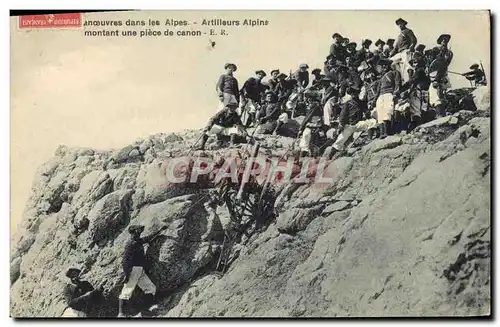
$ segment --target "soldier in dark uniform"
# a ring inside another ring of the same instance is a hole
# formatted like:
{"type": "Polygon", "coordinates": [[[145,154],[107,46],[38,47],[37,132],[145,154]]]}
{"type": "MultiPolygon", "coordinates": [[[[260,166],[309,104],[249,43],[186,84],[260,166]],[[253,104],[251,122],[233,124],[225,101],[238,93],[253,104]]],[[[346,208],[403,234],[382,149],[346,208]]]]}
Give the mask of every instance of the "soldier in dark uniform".
{"type": "Polygon", "coordinates": [[[470,66],[471,71],[465,73],[462,75],[468,79],[468,80],[473,81],[474,81],[474,86],[477,87],[482,85],[483,86],[487,85],[486,77],[482,69],[480,69],[478,64],[474,64],[470,66]]]}
{"type": "Polygon", "coordinates": [[[362,41],[362,47],[361,49],[357,51],[356,60],[356,67],[360,65],[362,62],[366,60],[368,53],[372,53],[371,52],[369,49],[370,45],[371,47],[372,42],[370,39],[366,39],[362,41]]]}
{"type": "Polygon", "coordinates": [[[330,50],[329,55],[332,55],[335,59],[342,60],[343,60],[343,53],[342,40],[343,40],[342,36],[338,33],[334,33],[332,36],[333,41],[334,40],[332,45],[330,46],[330,50]]]}
{"type": "Polygon", "coordinates": [[[274,92],[276,91],[276,87],[278,84],[278,78],[277,78],[280,73],[279,69],[273,69],[275,70],[271,70],[270,75],[272,76],[268,79],[267,83],[268,83],[269,90],[274,92]]]}
{"type": "Polygon", "coordinates": [[[383,40],[379,39],[375,42],[375,47],[376,47],[373,52],[373,53],[377,55],[382,56],[384,55],[384,47],[386,44],[383,40]]]}
{"type": "Polygon", "coordinates": [[[227,63],[223,68],[226,69],[226,73],[221,75],[217,83],[216,88],[221,102],[224,108],[229,107],[233,107],[237,108],[239,105],[239,90],[238,83],[237,79],[232,74],[237,70],[237,66],[231,63],[227,63]]]}
{"type": "Polygon", "coordinates": [[[265,104],[261,107],[259,112],[257,115],[257,119],[260,125],[259,129],[259,133],[266,134],[271,134],[276,135],[284,124],[288,122],[288,114],[282,111],[277,101],[277,96],[271,91],[266,91],[266,100],[265,104]]]}
{"type": "Polygon", "coordinates": [[[62,316],[63,317],[88,317],[92,315],[95,305],[97,305],[101,294],[101,290],[96,290],[89,281],[84,281],[80,279],[81,270],[74,268],[70,268],[66,273],[66,277],[70,278],[71,284],[66,285],[63,291],[63,297],[66,301],[67,307],[62,316]]]}
{"type": "Polygon", "coordinates": [[[335,63],[335,58],[333,55],[328,55],[324,64],[324,70],[323,70],[326,77],[328,77],[333,80],[337,80],[336,76],[337,72],[337,67],[338,67],[335,63]]]}
{"type": "Polygon", "coordinates": [[[325,77],[325,76],[321,74],[321,69],[317,68],[312,70],[311,75],[315,76],[312,82],[312,86],[315,86],[320,83],[323,77],[325,77]]]}
{"type": "Polygon", "coordinates": [[[205,145],[208,140],[210,135],[215,135],[220,141],[220,136],[230,136],[230,144],[231,146],[235,145],[236,139],[239,136],[244,137],[248,136],[248,135],[235,108],[229,107],[219,112],[210,119],[209,122],[203,131],[202,141],[201,145],[196,150],[205,150],[205,145]]]}
{"type": "Polygon", "coordinates": [[[400,29],[400,33],[395,43],[394,48],[391,52],[390,56],[393,56],[406,50],[413,52],[417,44],[417,39],[413,31],[407,27],[408,22],[401,18],[398,18],[395,23],[400,29]]]}

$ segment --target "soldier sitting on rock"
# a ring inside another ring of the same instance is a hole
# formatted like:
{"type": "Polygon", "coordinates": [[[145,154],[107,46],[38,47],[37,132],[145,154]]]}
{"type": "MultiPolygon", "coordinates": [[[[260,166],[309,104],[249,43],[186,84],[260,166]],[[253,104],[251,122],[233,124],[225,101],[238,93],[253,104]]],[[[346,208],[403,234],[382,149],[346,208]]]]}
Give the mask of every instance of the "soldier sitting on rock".
{"type": "Polygon", "coordinates": [[[265,103],[257,114],[257,119],[260,125],[258,133],[267,134],[271,134],[276,135],[279,131],[282,125],[288,122],[288,116],[286,112],[281,112],[279,104],[277,102],[277,97],[275,93],[271,91],[267,91],[266,96],[265,103]]]}
{"type": "Polygon", "coordinates": [[[374,118],[364,119],[369,116],[367,112],[366,104],[362,101],[359,98],[360,89],[354,85],[349,87],[348,91],[352,98],[342,105],[342,109],[340,115],[339,126],[340,134],[333,145],[325,150],[324,157],[332,159],[336,153],[345,150],[345,144],[355,132],[361,132],[366,131],[376,126],[377,122],[374,118]]]}
{"type": "Polygon", "coordinates": [[[202,141],[201,145],[196,150],[205,150],[205,145],[208,140],[210,135],[218,136],[219,141],[221,136],[230,136],[230,145],[234,147],[237,136],[244,137],[249,136],[244,128],[240,118],[236,111],[236,107],[228,107],[214,115],[209,121],[209,122],[203,131],[202,141]]]}
{"type": "Polygon", "coordinates": [[[145,227],[141,225],[131,225],[128,229],[131,236],[125,247],[122,265],[123,263],[124,280],[125,284],[119,297],[119,312],[118,317],[124,317],[124,308],[126,303],[131,297],[137,285],[142,289],[145,294],[146,300],[145,298],[146,305],[151,312],[155,309],[154,302],[154,296],[156,293],[156,287],[144,271],[144,266],[146,263],[144,248],[144,244],[150,243],[153,240],[163,231],[169,227],[166,225],[156,232],[144,237],[140,237],[145,227]]]}
{"type": "Polygon", "coordinates": [[[82,281],[80,278],[81,270],[76,268],[69,268],[66,273],[66,277],[70,278],[71,284],[66,285],[63,291],[63,296],[67,304],[67,307],[61,317],[74,317],[81,318],[90,316],[95,305],[97,304],[101,290],[97,290],[87,281],[82,281]]]}

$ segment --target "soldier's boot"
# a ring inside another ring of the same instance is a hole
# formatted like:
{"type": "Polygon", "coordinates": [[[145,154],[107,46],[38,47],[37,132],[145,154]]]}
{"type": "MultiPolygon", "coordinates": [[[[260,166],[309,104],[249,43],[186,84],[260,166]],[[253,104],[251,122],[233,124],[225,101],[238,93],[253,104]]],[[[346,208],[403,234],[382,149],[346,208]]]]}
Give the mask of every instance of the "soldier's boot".
{"type": "Polygon", "coordinates": [[[411,121],[408,127],[408,133],[409,133],[415,129],[420,123],[420,116],[415,116],[413,117],[412,117],[411,121]]]}
{"type": "Polygon", "coordinates": [[[380,139],[383,139],[387,137],[387,121],[385,121],[381,123],[379,127],[380,135],[380,139]]]}
{"type": "Polygon", "coordinates": [[[200,145],[197,148],[196,146],[196,150],[205,150],[205,146],[207,141],[209,137],[208,135],[204,134],[202,137],[202,141],[200,145]]]}
{"type": "Polygon", "coordinates": [[[228,146],[233,147],[237,146],[236,145],[236,139],[237,135],[235,134],[231,134],[230,139],[230,145],[228,146]]]}
{"type": "Polygon", "coordinates": [[[278,134],[276,133],[278,133],[280,129],[283,124],[283,122],[279,121],[278,120],[276,127],[273,132],[272,135],[274,135],[274,136],[278,134]]]}

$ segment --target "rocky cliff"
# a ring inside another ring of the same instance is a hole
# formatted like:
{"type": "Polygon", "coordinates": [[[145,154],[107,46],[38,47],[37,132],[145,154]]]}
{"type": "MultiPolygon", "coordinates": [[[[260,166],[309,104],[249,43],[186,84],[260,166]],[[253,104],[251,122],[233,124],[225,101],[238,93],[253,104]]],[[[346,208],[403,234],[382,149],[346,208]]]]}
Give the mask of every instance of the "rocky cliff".
{"type": "MultiPolygon", "coordinates": [[[[90,282],[105,289],[106,302],[100,315],[116,315],[116,298],[120,289],[121,253],[128,236],[126,228],[130,223],[146,225],[146,234],[167,223],[170,228],[147,248],[149,274],[158,287],[162,298],[159,315],[167,317],[274,317],[419,316],[486,315],[490,313],[491,161],[489,94],[476,95],[477,111],[461,111],[451,116],[429,122],[408,135],[396,135],[352,148],[347,155],[332,162],[326,169],[334,182],[325,187],[286,184],[273,186],[275,217],[269,218],[264,229],[237,243],[238,254],[224,275],[213,272],[222,240],[221,223],[211,220],[203,201],[210,184],[170,184],[165,176],[164,160],[185,153],[200,131],[154,135],[118,150],[96,150],[59,147],[53,158],[38,170],[18,234],[12,236],[11,259],[11,315],[15,317],[58,317],[65,308],[60,292],[67,281],[63,274],[68,267],[80,267],[90,282]]],[[[283,153],[293,139],[269,136],[262,139],[262,151],[283,153]]],[[[219,208],[221,217],[229,213],[219,208]]]]}

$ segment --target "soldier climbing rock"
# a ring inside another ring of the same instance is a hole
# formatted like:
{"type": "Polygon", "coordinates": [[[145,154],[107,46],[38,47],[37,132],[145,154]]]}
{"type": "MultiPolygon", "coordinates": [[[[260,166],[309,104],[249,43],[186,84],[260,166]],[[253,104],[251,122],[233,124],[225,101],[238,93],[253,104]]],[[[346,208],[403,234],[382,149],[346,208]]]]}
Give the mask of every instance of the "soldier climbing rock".
{"type": "Polygon", "coordinates": [[[141,237],[142,232],[144,231],[145,227],[141,225],[132,225],[128,227],[128,231],[131,237],[126,244],[124,251],[122,263],[125,283],[119,297],[119,312],[118,317],[125,317],[124,309],[131,297],[136,287],[139,286],[145,294],[145,304],[152,312],[155,308],[154,303],[154,297],[156,293],[156,287],[144,270],[146,259],[144,249],[144,245],[153,241],[159,234],[169,227],[165,225],[156,232],[144,237],[141,237]]]}

